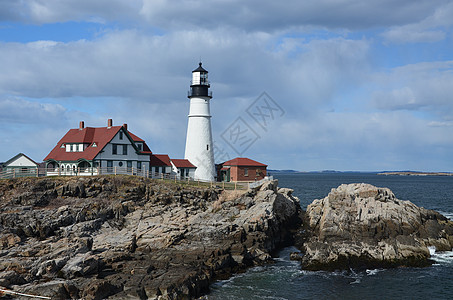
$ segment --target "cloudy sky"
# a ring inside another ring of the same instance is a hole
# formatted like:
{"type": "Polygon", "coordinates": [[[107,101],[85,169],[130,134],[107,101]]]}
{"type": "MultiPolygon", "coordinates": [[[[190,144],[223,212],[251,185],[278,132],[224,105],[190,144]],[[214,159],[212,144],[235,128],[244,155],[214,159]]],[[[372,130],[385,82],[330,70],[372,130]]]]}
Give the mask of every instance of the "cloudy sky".
{"type": "Polygon", "coordinates": [[[220,0],[207,1],[143,0],[0,0],[0,161],[5,161],[21,151],[40,163],[69,128],[77,128],[80,120],[93,127],[106,126],[108,118],[113,118],[115,125],[128,124],[129,130],[146,140],[153,153],[167,153],[174,158],[183,158],[189,103],[187,96],[192,71],[201,59],[209,74],[213,95],[211,110],[217,162],[243,155],[267,164],[274,169],[294,169],[304,171],[331,169],[365,171],[396,170],[453,171],[453,0],[308,0],[304,1],[220,0]]]}

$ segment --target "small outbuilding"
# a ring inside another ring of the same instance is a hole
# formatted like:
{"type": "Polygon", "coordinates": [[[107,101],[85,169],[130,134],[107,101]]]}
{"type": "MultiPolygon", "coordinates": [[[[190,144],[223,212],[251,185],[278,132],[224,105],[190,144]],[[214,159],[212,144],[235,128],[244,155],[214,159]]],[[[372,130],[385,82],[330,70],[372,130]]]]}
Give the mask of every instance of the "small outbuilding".
{"type": "Polygon", "coordinates": [[[253,160],[248,158],[237,157],[231,160],[225,162],[219,165],[218,170],[218,178],[222,181],[230,182],[231,181],[257,181],[263,179],[267,174],[267,165],[253,160]]]}
{"type": "Polygon", "coordinates": [[[150,159],[150,167],[149,169],[151,173],[150,174],[151,177],[157,177],[164,176],[167,174],[171,174],[172,172],[172,166],[170,158],[167,154],[151,154],[150,159]]]}
{"type": "Polygon", "coordinates": [[[189,178],[193,179],[194,178],[195,170],[198,168],[192,164],[189,160],[185,159],[171,159],[171,163],[172,165],[173,171],[179,179],[185,179],[189,178]]]}
{"type": "Polygon", "coordinates": [[[24,154],[20,153],[15,156],[4,163],[2,169],[2,177],[13,178],[13,177],[36,176],[38,171],[39,164],[24,154]]]}

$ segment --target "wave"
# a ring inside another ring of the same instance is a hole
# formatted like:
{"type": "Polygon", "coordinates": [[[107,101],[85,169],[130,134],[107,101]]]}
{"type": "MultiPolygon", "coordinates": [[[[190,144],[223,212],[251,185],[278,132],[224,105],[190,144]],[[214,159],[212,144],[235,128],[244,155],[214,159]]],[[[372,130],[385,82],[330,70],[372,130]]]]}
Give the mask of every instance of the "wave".
{"type": "Polygon", "coordinates": [[[376,275],[377,273],[383,271],[383,269],[367,269],[366,272],[367,275],[370,276],[376,275]]]}
{"type": "Polygon", "coordinates": [[[453,220],[453,214],[452,212],[438,211],[438,212],[446,217],[451,220],[453,220]]]}
{"type": "Polygon", "coordinates": [[[437,263],[434,265],[438,265],[453,264],[453,251],[450,251],[436,252],[436,250],[435,246],[429,246],[428,248],[430,252],[431,258],[431,259],[435,261],[437,263]]]}

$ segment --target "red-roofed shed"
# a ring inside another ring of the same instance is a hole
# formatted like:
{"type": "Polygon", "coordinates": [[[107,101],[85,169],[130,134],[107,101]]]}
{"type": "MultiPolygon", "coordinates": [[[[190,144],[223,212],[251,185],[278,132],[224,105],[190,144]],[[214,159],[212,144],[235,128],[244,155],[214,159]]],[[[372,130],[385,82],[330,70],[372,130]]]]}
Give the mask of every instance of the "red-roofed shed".
{"type": "Polygon", "coordinates": [[[154,175],[162,173],[167,174],[171,173],[172,169],[172,165],[170,161],[170,157],[168,155],[164,154],[152,154],[150,157],[150,172],[152,172],[153,177],[154,175]]]}
{"type": "Polygon", "coordinates": [[[263,179],[267,174],[267,165],[253,160],[248,158],[237,157],[221,164],[218,169],[218,177],[223,181],[255,181],[263,179]]]}
{"type": "Polygon", "coordinates": [[[194,178],[194,173],[196,169],[196,165],[195,167],[189,160],[185,159],[171,159],[172,167],[173,165],[173,171],[181,178],[179,179],[188,178],[186,177],[194,178]]]}

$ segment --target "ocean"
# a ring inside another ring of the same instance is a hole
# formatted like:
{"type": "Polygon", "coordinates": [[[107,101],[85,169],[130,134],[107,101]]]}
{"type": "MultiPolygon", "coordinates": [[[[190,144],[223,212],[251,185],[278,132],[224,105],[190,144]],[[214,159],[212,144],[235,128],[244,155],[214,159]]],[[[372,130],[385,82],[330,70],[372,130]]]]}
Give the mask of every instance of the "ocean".
{"type": "MultiPolygon", "coordinates": [[[[211,285],[211,292],[206,298],[210,300],[269,299],[281,300],[310,299],[453,299],[453,252],[434,253],[434,249],[430,249],[434,263],[431,267],[420,268],[372,269],[359,272],[352,270],[339,272],[309,271],[301,270],[298,262],[289,260],[289,254],[297,249],[293,247],[288,247],[280,251],[273,264],[251,268],[244,273],[236,275],[227,280],[217,281],[211,285]]],[[[301,206],[305,209],[313,200],[325,197],[333,189],[344,183],[367,183],[380,187],[389,187],[398,199],[411,201],[418,206],[436,210],[448,217],[453,219],[453,176],[412,176],[380,175],[368,173],[301,173],[299,174],[273,174],[279,181],[279,187],[288,187],[294,189],[294,193],[301,201],[301,206]]]]}

